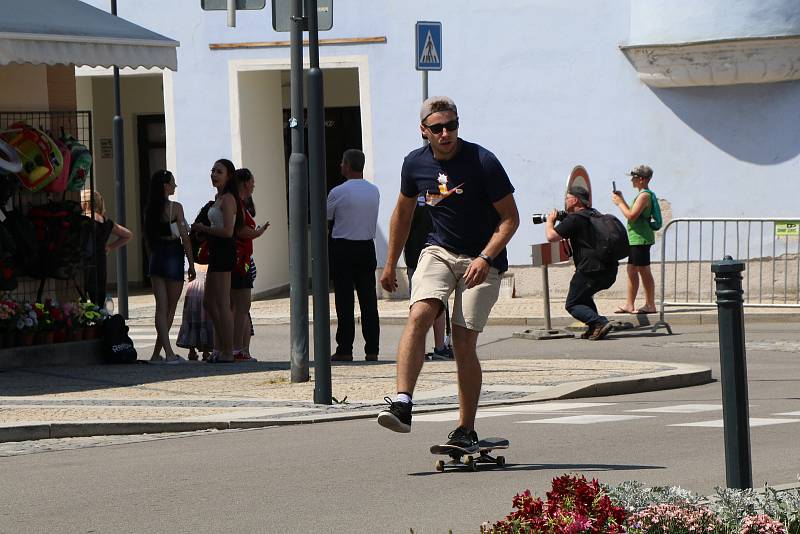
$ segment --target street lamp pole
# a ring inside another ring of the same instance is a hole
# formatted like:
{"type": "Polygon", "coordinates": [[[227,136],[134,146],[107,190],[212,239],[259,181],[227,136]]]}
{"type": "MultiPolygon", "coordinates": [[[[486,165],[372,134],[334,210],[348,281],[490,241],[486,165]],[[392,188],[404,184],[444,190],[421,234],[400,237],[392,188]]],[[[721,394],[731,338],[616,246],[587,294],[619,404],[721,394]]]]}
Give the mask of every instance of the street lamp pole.
{"type": "Polygon", "coordinates": [[[318,404],[332,404],[330,355],[330,329],[329,282],[327,239],[327,193],[325,169],[323,74],[319,66],[319,53],[317,0],[305,0],[305,4],[308,23],[310,68],[308,72],[309,175],[310,190],[313,299],[315,375],[314,402],[318,404]]]}
{"type": "Polygon", "coordinates": [[[291,82],[291,116],[289,120],[292,150],[289,160],[289,235],[290,251],[289,255],[290,279],[290,355],[291,379],[293,383],[309,381],[308,312],[307,288],[308,284],[308,243],[307,228],[308,206],[308,162],[304,152],[303,66],[302,35],[303,31],[302,0],[292,0],[292,8],[290,32],[291,82]]]}
{"type": "MultiPolygon", "coordinates": [[[[113,66],[114,82],[115,115],[113,119],[113,145],[116,222],[122,226],[126,226],[124,156],[124,142],[123,131],[124,123],[121,115],[120,76],[118,66],[113,66]]],[[[116,250],[117,284],[118,312],[126,319],[128,318],[128,284],[127,261],[127,247],[121,247],[116,250]]],[[[117,16],[117,0],[111,0],[111,14],[117,16]]],[[[105,303],[94,303],[101,306],[105,303]]],[[[100,289],[105,292],[105,287],[100,289]]]]}

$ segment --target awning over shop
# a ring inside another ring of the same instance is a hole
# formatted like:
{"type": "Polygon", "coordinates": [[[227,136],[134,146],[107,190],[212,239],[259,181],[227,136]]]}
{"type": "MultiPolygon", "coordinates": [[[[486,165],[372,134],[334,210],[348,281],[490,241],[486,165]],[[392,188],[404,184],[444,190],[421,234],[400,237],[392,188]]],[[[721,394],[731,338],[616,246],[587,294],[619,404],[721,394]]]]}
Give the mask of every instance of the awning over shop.
{"type": "Polygon", "coordinates": [[[176,48],[180,43],[77,0],[1,0],[0,5],[0,65],[12,63],[24,63],[54,65],[63,64],[81,66],[156,67],[177,70],[177,59],[176,48]]]}

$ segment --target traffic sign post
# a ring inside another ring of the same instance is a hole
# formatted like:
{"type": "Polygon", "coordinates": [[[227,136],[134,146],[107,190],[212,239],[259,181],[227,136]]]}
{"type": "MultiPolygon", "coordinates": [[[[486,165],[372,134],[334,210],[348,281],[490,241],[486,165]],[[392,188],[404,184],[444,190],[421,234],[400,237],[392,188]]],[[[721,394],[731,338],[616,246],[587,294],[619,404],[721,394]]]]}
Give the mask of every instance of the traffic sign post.
{"type": "MultiPolygon", "coordinates": [[[[442,26],[441,22],[418,21],[415,26],[415,66],[416,70],[421,71],[422,79],[422,102],[428,98],[428,71],[435,70],[442,70],[442,26]]],[[[424,140],[423,147],[428,143],[424,140]]]]}
{"type": "MultiPolygon", "coordinates": [[[[291,18],[292,10],[291,0],[272,0],[272,25],[274,30],[280,32],[288,32],[291,30],[292,22],[291,18]]],[[[332,8],[333,0],[317,0],[316,13],[317,11],[317,31],[327,31],[331,29],[333,24],[333,12],[332,8]]],[[[313,9],[309,10],[304,2],[302,8],[302,31],[309,31],[309,14],[313,9]]]]}
{"type": "Polygon", "coordinates": [[[226,10],[228,13],[228,27],[236,27],[236,10],[259,10],[264,9],[267,0],[201,0],[201,8],[204,10],[226,10]]]}
{"type": "Polygon", "coordinates": [[[415,65],[416,70],[425,71],[438,71],[442,70],[442,26],[441,22],[429,22],[421,21],[416,23],[415,28],[415,65]]]}

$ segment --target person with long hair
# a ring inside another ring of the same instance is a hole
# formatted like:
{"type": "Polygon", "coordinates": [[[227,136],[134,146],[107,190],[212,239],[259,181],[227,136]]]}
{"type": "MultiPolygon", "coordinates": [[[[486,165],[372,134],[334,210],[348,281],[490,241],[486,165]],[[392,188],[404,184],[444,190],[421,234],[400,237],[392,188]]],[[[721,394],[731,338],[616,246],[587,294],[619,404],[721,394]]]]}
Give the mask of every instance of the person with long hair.
{"type": "Polygon", "coordinates": [[[169,332],[172,326],[178,301],[182,292],[184,280],[184,255],[189,259],[188,278],[191,282],[196,276],[191,244],[189,239],[182,204],[168,200],[175,192],[177,186],[173,174],[166,170],[159,170],[153,174],[150,183],[149,195],[144,224],[145,244],[149,257],[149,273],[156,303],[155,322],[157,338],[150,361],[172,364],[186,362],[184,358],[175,354],[170,343],[169,332]],[[165,358],[160,357],[162,347],[165,352],[165,358]]]}
{"type": "Polygon", "coordinates": [[[234,357],[236,361],[256,361],[249,353],[249,345],[247,339],[251,326],[251,321],[249,315],[253,282],[250,272],[253,249],[253,240],[263,235],[269,225],[268,221],[262,226],[256,226],[255,221],[246,208],[246,200],[251,198],[255,187],[255,180],[251,171],[245,167],[235,171],[234,177],[238,187],[238,200],[243,213],[244,221],[236,233],[236,262],[231,277],[231,297],[234,315],[234,357]]]}
{"type": "Polygon", "coordinates": [[[103,196],[97,191],[81,190],[81,205],[84,216],[92,218],[95,226],[95,235],[93,251],[93,263],[85,271],[85,289],[90,301],[99,306],[104,306],[106,299],[107,277],[107,254],[111,251],[126,245],[133,237],[132,232],[127,228],[116,223],[107,216],[103,196]],[[116,239],[109,241],[112,235],[116,239]]]}
{"type": "Polygon", "coordinates": [[[209,363],[235,362],[233,351],[233,340],[234,324],[231,306],[231,274],[235,266],[236,256],[235,234],[242,225],[243,217],[237,183],[234,177],[235,167],[227,158],[215,161],[211,171],[211,181],[217,192],[215,200],[208,212],[210,226],[196,221],[192,226],[193,230],[206,235],[209,243],[209,260],[204,297],[204,305],[212,320],[214,331],[214,349],[209,363]]]}

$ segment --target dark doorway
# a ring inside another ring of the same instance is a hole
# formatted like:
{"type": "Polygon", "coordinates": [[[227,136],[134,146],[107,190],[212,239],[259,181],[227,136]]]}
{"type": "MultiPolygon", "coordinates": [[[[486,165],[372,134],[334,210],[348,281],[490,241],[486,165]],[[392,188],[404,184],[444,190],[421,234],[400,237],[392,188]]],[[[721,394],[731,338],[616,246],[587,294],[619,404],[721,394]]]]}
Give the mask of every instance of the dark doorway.
{"type": "MultiPolygon", "coordinates": [[[[340,173],[341,157],[344,151],[351,148],[362,149],[360,106],[355,106],[325,108],[325,153],[326,191],[330,192],[332,188],[345,182],[340,173]]],[[[290,113],[290,109],[283,109],[284,129],[286,192],[287,214],[289,210],[289,201],[288,196],[289,186],[288,181],[289,177],[288,166],[291,150],[291,134],[288,124],[290,113]]],[[[304,130],[304,138],[305,154],[308,155],[308,130],[306,122],[304,130]]],[[[329,266],[331,263],[331,237],[329,228],[328,233],[328,256],[329,266]]],[[[310,225],[310,211],[308,212],[308,220],[310,225]]],[[[332,282],[332,272],[328,273],[332,282]]]]}
{"type": "MultiPolygon", "coordinates": [[[[153,115],[141,115],[137,117],[137,130],[138,148],[140,209],[139,213],[141,228],[144,228],[144,217],[146,205],[148,201],[150,178],[155,171],[166,168],[166,138],[165,117],[162,113],[153,115]]],[[[148,270],[149,259],[144,244],[144,237],[142,234],[141,241],[143,282],[146,287],[150,285],[148,270]]]]}
{"type": "MultiPolygon", "coordinates": [[[[350,148],[362,149],[360,106],[355,106],[326,108],[324,112],[325,118],[326,186],[327,192],[343,182],[340,172],[339,166],[343,152],[350,148]]],[[[291,153],[291,133],[287,125],[284,130],[285,159],[287,186],[287,208],[288,206],[288,164],[291,153]]],[[[283,113],[284,119],[284,125],[288,124],[290,116],[290,110],[284,109],[283,113]]],[[[308,153],[308,131],[306,123],[305,131],[305,138],[306,156],[308,153]]]]}

